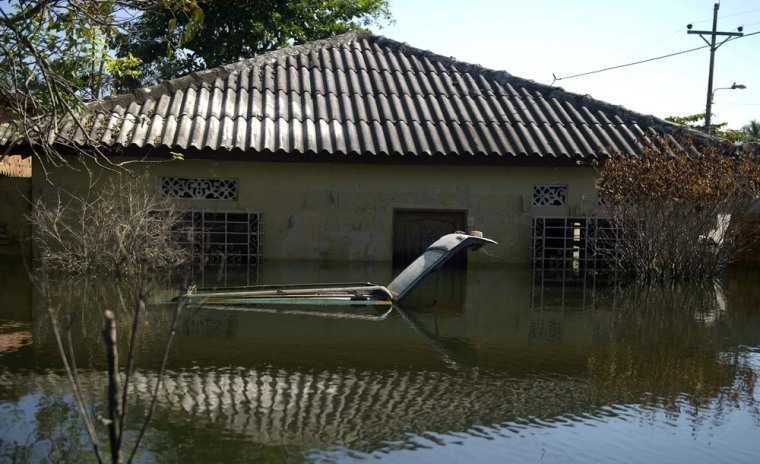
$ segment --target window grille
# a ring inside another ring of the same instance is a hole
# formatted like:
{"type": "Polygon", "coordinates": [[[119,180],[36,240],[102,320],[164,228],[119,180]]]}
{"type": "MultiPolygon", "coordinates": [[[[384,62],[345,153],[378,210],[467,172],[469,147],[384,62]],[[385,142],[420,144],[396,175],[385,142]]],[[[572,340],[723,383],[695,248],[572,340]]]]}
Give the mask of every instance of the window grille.
{"type": "Polygon", "coordinates": [[[196,178],[185,178],[161,177],[159,180],[159,195],[164,198],[198,199],[207,200],[238,200],[238,179],[196,178]]]}
{"type": "Polygon", "coordinates": [[[534,217],[532,231],[532,269],[540,272],[541,279],[568,281],[576,279],[582,280],[590,273],[610,269],[613,262],[618,258],[616,252],[617,231],[612,227],[607,219],[595,217],[534,217]]]}
{"type": "Polygon", "coordinates": [[[568,189],[566,185],[533,185],[532,206],[565,206],[567,203],[567,197],[568,189]]]}
{"type": "Polygon", "coordinates": [[[182,214],[182,220],[177,236],[178,241],[192,247],[193,257],[204,264],[215,265],[223,264],[230,265],[257,265],[261,257],[261,212],[225,211],[189,211],[182,214]]]}

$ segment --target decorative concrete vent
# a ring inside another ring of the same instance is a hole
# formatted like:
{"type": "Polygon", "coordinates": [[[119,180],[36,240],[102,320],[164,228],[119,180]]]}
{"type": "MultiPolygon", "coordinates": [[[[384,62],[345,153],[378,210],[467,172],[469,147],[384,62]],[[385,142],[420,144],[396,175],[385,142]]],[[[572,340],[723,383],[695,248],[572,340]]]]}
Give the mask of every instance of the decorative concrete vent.
{"type": "Polygon", "coordinates": [[[566,206],[567,203],[568,189],[566,185],[533,185],[532,206],[566,206]]]}
{"type": "Polygon", "coordinates": [[[185,178],[161,177],[159,180],[159,193],[161,197],[166,198],[194,199],[199,200],[231,200],[233,201],[238,199],[238,179],[198,178],[185,178]]]}

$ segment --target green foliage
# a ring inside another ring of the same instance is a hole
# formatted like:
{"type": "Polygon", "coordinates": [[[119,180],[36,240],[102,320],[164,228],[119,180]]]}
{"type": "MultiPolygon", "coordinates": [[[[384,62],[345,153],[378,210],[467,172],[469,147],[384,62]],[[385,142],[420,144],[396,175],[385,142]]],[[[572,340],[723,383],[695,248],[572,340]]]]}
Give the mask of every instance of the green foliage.
{"type": "Polygon", "coordinates": [[[60,91],[87,99],[100,97],[100,91],[109,87],[113,76],[135,76],[140,60],[131,54],[114,55],[108,44],[121,41],[124,36],[134,34],[134,20],[141,6],[149,8],[146,13],[157,8],[165,14],[182,16],[188,25],[187,30],[192,31],[195,24],[202,20],[202,13],[194,1],[180,0],[164,1],[151,7],[153,3],[87,0],[78,2],[43,2],[11,1],[0,7],[0,68],[4,95],[14,91],[33,95],[41,105],[52,104],[60,91]]]}
{"type": "MultiPolygon", "coordinates": [[[[704,131],[705,123],[705,112],[686,116],[670,116],[665,118],[665,120],[700,131],[704,131]]],[[[738,131],[727,128],[728,123],[724,122],[719,123],[711,123],[710,130],[710,134],[717,137],[732,140],[738,140],[738,131]]]]}
{"type": "MultiPolygon", "coordinates": [[[[728,123],[711,123],[710,131],[711,135],[731,141],[756,141],[760,140],[760,122],[753,120],[739,130],[727,128],[728,123]]],[[[705,113],[683,116],[670,116],[665,118],[665,120],[700,131],[704,130],[705,113]]]]}
{"type": "Polygon", "coordinates": [[[665,118],[666,121],[669,121],[677,124],[695,128],[696,129],[700,129],[704,127],[705,113],[696,114],[685,116],[670,116],[665,118]]]}
{"type": "Polygon", "coordinates": [[[120,80],[120,89],[126,91],[193,72],[235,62],[290,45],[302,43],[365,28],[371,25],[391,21],[388,0],[240,0],[233,3],[201,0],[199,3],[204,12],[203,24],[193,24],[190,17],[173,15],[160,11],[143,14],[137,22],[140,34],[124,38],[114,43],[118,56],[123,57],[130,53],[141,60],[139,77],[126,77],[120,80]]]}
{"type": "MultiPolygon", "coordinates": [[[[139,72],[140,58],[128,53],[115,54],[111,44],[119,44],[124,38],[136,36],[136,20],[140,15],[159,11],[171,17],[182,18],[185,24],[185,38],[189,39],[202,19],[202,13],[195,0],[130,1],[81,0],[74,2],[13,0],[0,3],[0,122],[12,121],[17,127],[21,140],[36,140],[34,149],[61,160],[49,146],[47,135],[49,131],[57,129],[62,119],[82,112],[86,103],[110,93],[116,79],[135,78],[139,72]]],[[[90,145],[97,146],[97,140],[90,140],[90,145]]]]}
{"type": "Polygon", "coordinates": [[[756,120],[751,120],[748,124],[742,127],[741,131],[743,140],[747,141],[756,142],[760,141],[760,121],[756,120]]]}

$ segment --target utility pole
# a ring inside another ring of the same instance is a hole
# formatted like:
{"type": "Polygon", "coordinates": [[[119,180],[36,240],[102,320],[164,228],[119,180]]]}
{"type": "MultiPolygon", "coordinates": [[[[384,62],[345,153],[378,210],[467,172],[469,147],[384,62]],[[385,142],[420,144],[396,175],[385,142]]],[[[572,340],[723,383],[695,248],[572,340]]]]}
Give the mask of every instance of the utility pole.
{"type": "Polygon", "coordinates": [[[687,34],[699,34],[702,39],[707,43],[710,48],[710,58],[706,104],[705,123],[705,133],[710,134],[711,112],[712,101],[713,95],[713,79],[714,59],[715,51],[723,44],[732,37],[738,37],[743,36],[742,27],[737,28],[739,32],[717,32],[717,21],[718,17],[719,3],[714,3],[714,13],[712,27],[712,31],[693,31],[691,24],[687,25],[688,30],[687,34]],[[716,45],[717,36],[725,36],[725,39],[716,45]],[[707,40],[704,35],[710,35],[711,40],[707,40]]]}

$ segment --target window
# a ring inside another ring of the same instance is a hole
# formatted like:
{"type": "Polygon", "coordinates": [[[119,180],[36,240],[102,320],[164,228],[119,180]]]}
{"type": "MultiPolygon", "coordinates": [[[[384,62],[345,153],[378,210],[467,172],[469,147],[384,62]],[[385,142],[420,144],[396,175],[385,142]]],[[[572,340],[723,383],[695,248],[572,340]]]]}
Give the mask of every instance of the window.
{"type": "Polygon", "coordinates": [[[159,180],[159,195],[164,198],[196,199],[207,200],[238,200],[238,183],[237,179],[195,178],[184,178],[162,177],[159,180]]]}
{"type": "Polygon", "coordinates": [[[593,272],[596,278],[602,278],[601,271],[607,270],[619,260],[617,249],[618,232],[614,229],[607,219],[594,217],[534,217],[532,231],[532,267],[534,271],[540,271],[540,277],[544,280],[570,281],[579,278],[583,280],[593,272]]]}
{"type": "Polygon", "coordinates": [[[533,185],[532,206],[565,206],[567,203],[567,191],[568,189],[566,185],[533,185]]]}
{"type": "Polygon", "coordinates": [[[205,264],[215,265],[219,264],[234,265],[257,265],[261,256],[261,212],[223,211],[189,211],[184,213],[177,240],[192,246],[193,257],[205,264]]]}

